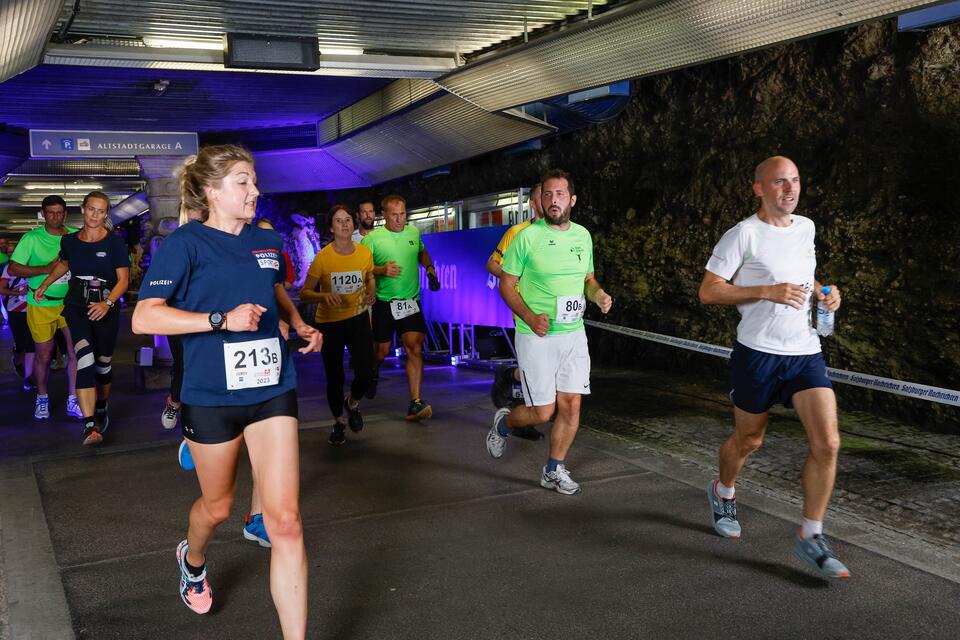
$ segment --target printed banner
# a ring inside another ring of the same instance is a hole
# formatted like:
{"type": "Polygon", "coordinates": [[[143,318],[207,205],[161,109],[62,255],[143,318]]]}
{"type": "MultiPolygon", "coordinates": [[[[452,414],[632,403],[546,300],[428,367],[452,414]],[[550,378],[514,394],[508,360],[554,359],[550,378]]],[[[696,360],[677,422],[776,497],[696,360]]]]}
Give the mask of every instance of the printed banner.
{"type": "Polygon", "coordinates": [[[499,295],[499,280],[487,272],[485,266],[508,226],[498,226],[465,230],[424,234],[422,238],[427,251],[432,259],[442,288],[436,292],[429,291],[425,270],[421,269],[421,304],[425,317],[429,321],[470,324],[499,327],[513,327],[512,313],[499,295]]]}

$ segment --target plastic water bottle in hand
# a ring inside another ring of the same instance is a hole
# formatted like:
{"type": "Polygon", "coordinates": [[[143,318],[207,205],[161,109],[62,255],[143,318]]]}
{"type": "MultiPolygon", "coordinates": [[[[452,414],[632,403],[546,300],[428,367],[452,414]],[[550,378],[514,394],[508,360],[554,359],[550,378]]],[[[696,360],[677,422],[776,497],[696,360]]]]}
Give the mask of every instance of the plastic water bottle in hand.
{"type": "MultiPolygon", "coordinates": [[[[819,301],[817,307],[817,319],[816,330],[819,336],[831,336],[834,332],[835,316],[834,312],[827,310],[824,301],[819,301]]],[[[829,294],[832,289],[828,286],[824,286],[820,291],[825,295],[829,294]]]]}

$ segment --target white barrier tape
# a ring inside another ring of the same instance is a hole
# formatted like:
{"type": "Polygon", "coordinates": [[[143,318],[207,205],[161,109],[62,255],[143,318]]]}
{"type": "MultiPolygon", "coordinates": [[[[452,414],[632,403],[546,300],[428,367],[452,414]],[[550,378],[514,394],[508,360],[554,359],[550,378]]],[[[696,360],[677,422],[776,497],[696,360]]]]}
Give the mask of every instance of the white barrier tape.
{"type": "MultiPolygon", "coordinates": [[[[960,391],[926,385],[827,367],[827,375],[833,381],[918,399],[960,407],[960,391]]],[[[612,332],[711,355],[728,358],[733,350],[729,348],[622,326],[589,320],[584,320],[585,324],[612,332]]]]}

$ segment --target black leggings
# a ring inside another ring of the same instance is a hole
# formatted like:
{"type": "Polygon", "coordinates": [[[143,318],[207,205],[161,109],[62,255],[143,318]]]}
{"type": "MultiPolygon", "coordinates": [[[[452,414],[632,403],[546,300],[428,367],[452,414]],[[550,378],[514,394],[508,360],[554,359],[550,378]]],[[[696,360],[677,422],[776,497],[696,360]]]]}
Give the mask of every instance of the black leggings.
{"type": "Polygon", "coordinates": [[[97,385],[111,384],[112,379],[112,358],[119,328],[119,311],[111,310],[102,320],[94,321],[89,320],[86,308],[65,304],[62,314],[66,321],[73,340],[77,359],[77,369],[76,388],[81,389],[93,388],[97,385]]]}
{"type": "Polygon", "coordinates": [[[345,378],[343,359],[343,352],[345,345],[350,354],[354,377],[350,390],[351,398],[361,399],[372,381],[373,353],[373,336],[368,312],[364,312],[349,319],[331,323],[318,323],[317,327],[323,335],[322,355],[326,374],[326,394],[332,414],[335,418],[342,416],[344,398],[343,389],[345,378]]]}
{"type": "Polygon", "coordinates": [[[184,372],[183,353],[183,344],[180,336],[170,335],[168,340],[173,360],[171,374],[170,397],[172,402],[176,403],[180,403],[180,397],[182,386],[184,372]]]}

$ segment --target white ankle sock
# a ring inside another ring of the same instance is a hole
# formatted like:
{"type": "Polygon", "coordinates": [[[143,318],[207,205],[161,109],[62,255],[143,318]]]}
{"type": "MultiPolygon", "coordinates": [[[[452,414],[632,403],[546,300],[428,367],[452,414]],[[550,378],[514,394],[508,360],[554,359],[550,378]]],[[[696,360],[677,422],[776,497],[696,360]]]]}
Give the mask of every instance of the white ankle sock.
{"type": "Polygon", "coordinates": [[[723,483],[718,480],[715,484],[715,490],[717,494],[722,498],[727,499],[733,499],[735,496],[735,487],[726,487],[723,483]]]}
{"type": "Polygon", "coordinates": [[[809,539],[816,535],[822,535],[823,524],[822,521],[817,521],[803,518],[801,536],[805,539],[809,539]]]}

